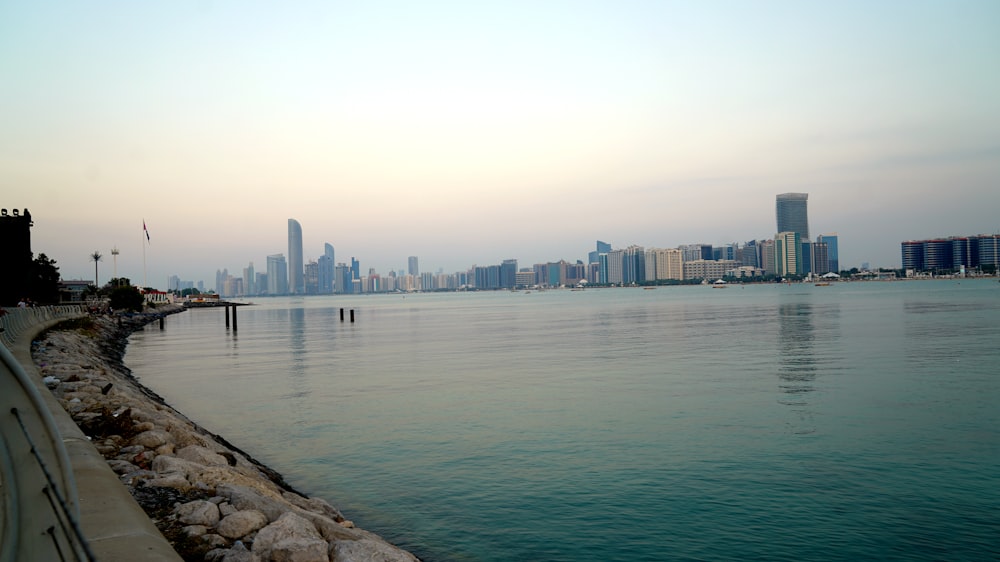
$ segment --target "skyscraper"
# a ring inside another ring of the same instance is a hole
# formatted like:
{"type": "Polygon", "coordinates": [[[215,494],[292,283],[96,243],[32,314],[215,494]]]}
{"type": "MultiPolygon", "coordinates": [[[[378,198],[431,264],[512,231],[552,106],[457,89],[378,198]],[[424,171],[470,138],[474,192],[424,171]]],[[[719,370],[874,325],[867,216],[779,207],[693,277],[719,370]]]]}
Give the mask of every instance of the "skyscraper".
{"type": "Polygon", "coordinates": [[[327,242],[324,246],[324,255],[320,257],[318,261],[319,269],[318,292],[322,294],[330,294],[334,292],[335,280],[335,255],[333,246],[327,242]]]}
{"type": "Polygon", "coordinates": [[[776,196],[776,220],[778,233],[793,232],[799,235],[800,241],[810,240],[809,232],[807,204],[808,194],[802,193],[785,193],[776,196]]]}
{"type": "Polygon", "coordinates": [[[838,236],[835,232],[834,234],[825,234],[817,236],[817,242],[821,242],[827,244],[827,251],[829,266],[829,270],[838,274],[840,270],[839,257],[838,236]]]}
{"type": "Polygon", "coordinates": [[[787,232],[781,232],[776,235],[774,241],[775,267],[775,275],[782,277],[792,275],[801,275],[803,271],[801,250],[802,246],[800,240],[799,233],[789,231],[787,232]]]}
{"type": "Polygon", "coordinates": [[[277,295],[283,295],[288,293],[287,278],[287,266],[285,258],[283,254],[267,255],[267,293],[272,296],[277,295]]]}
{"type": "Polygon", "coordinates": [[[302,230],[300,224],[294,219],[288,219],[288,292],[291,294],[304,294],[305,290],[304,279],[303,244],[302,239],[302,230]]]}
{"type": "Polygon", "coordinates": [[[419,276],[418,256],[409,256],[408,261],[408,274],[414,276],[419,276]]]}

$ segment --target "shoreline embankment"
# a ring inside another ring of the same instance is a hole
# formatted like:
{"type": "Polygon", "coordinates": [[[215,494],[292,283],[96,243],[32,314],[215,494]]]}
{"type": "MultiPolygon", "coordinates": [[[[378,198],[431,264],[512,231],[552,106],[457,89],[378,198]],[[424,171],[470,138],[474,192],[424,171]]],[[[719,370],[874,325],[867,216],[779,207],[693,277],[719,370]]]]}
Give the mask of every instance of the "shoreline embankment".
{"type": "MultiPolygon", "coordinates": [[[[287,484],[281,475],[170,407],[163,398],[139,383],[122,361],[130,333],[159,317],[139,315],[129,317],[94,316],[63,322],[49,329],[32,343],[32,359],[45,384],[105,460],[115,475],[183,560],[230,562],[279,560],[349,562],[356,561],[414,562],[418,558],[371,533],[355,527],[341,512],[323,499],[306,497],[287,484]]],[[[180,312],[179,306],[160,312],[180,312]]]]}

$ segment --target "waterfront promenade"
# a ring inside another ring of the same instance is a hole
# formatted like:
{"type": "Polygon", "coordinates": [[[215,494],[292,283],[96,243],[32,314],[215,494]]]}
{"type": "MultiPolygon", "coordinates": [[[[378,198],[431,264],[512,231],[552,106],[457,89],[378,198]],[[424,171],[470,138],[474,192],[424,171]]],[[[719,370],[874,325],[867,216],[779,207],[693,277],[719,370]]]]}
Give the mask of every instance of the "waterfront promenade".
{"type": "Polygon", "coordinates": [[[87,316],[81,306],[60,306],[8,310],[0,317],[2,366],[0,373],[0,427],[4,445],[0,453],[0,560],[127,560],[132,559],[175,561],[181,559],[125,488],[100,454],[45,386],[31,356],[31,341],[62,320],[87,316]]]}

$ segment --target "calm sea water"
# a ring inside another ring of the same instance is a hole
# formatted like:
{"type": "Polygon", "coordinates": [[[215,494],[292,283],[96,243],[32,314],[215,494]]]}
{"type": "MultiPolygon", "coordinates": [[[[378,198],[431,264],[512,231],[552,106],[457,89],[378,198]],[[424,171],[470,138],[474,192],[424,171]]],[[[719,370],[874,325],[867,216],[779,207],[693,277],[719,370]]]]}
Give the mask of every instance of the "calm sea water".
{"type": "Polygon", "coordinates": [[[358,524],[433,561],[538,560],[1000,560],[1000,282],[945,281],[711,288],[703,287],[263,299],[238,311],[239,334],[225,328],[223,310],[194,310],[169,317],[162,332],[155,323],[132,337],[126,360],[136,376],[184,413],[284,474],[294,487],[333,502],[358,524]],[[339,308],[355,309],[357,322],[340,322],[339,308]]]}

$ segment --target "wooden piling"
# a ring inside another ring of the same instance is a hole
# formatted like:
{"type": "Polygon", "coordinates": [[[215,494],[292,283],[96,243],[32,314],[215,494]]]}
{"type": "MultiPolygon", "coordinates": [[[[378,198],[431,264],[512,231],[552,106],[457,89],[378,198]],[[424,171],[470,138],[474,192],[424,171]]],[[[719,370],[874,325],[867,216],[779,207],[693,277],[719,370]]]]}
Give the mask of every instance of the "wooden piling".
{"type": "Polygon", "coordinates": [[[344,308],[340,308],[340,321],[343,322],[345,317],[344,312],[344,308]]]}
{"type": "Polygon", "coordinates": [[[237,305],[233,303],[232,310],[232,329],[234,333],[238,330],[237,321],[237,305]]]}
{"type": "Polygon", "coordinates": [[[353,323],[355,322],[355,312],[352,308],[350,311],[350,322],[353,323]]]}
{"type": "Polygon", "coordinates": [[[227,328],[230,327],[229,305],[227,302],[225,305],[224,303],[225,311],[225,325],[227,328]]]}

